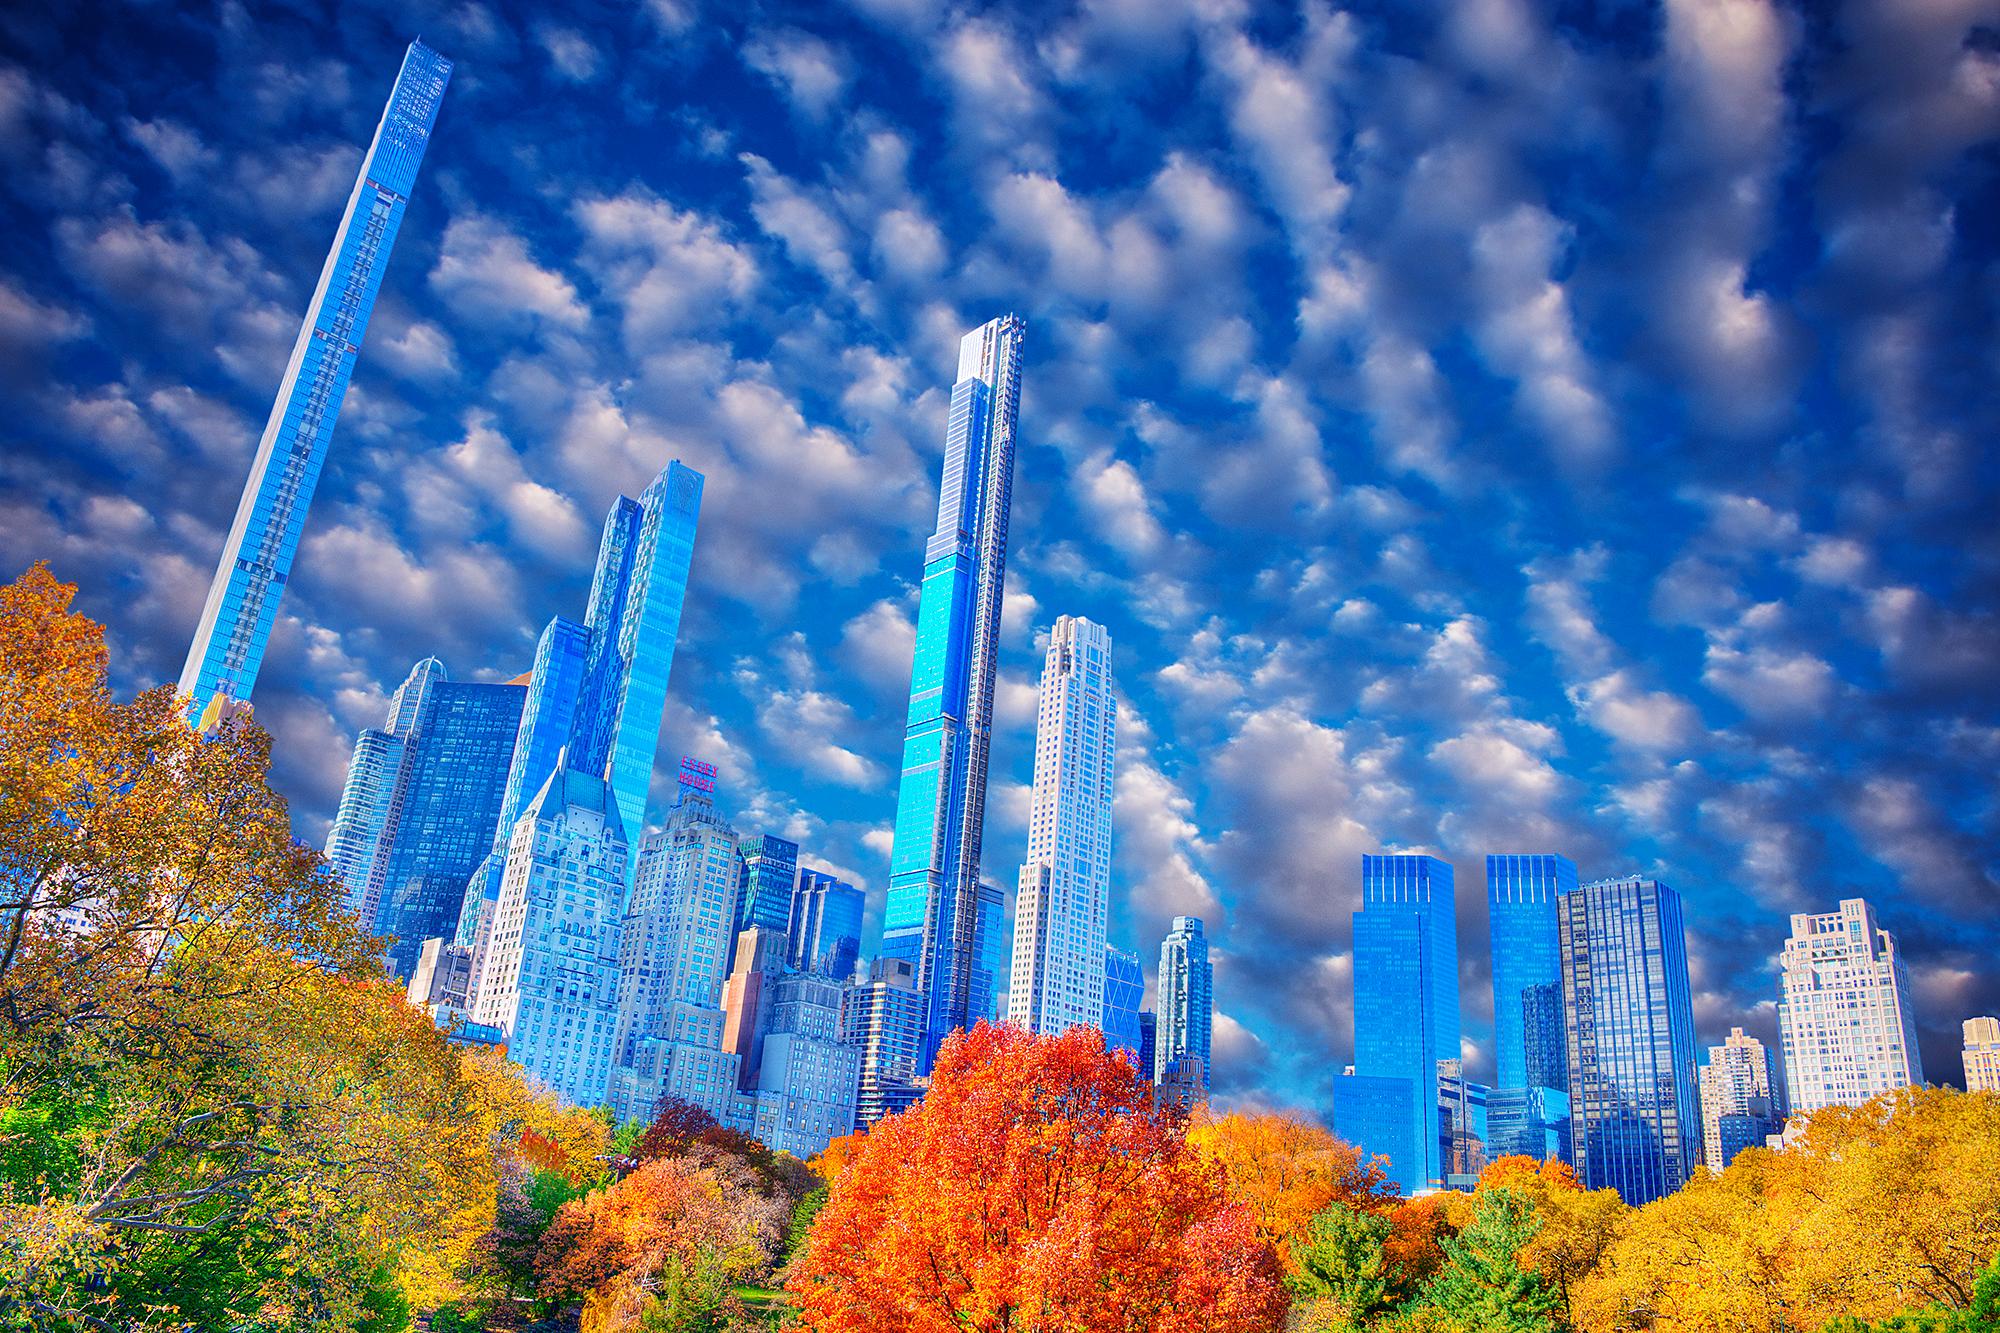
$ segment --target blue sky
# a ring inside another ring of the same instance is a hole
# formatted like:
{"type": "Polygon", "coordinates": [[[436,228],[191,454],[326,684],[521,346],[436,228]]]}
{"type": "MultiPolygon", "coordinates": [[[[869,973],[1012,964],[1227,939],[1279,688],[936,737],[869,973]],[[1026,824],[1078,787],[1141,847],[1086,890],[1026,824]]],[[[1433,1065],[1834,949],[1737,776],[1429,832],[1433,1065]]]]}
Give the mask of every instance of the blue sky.
{"type": "Polygon", "coordinates": [[[1012,309],[1030,322],[986,867],[1008,885],[1024,846],[1039,638],[1062,612],[1110,626],[1122,699],[1112,937],[1148,959],[1172,914],[1206,917],[1217,949],[1219,1095],[1319,1110],[1350,1046],[1348,941],[1362,851],[1433,848],[1457,864],[1469,1060],[1489,1069],[1483,854],[1557,849],[1591,875],[1658,873],[1687,897],[1700,1040],[1774,1031],[1772,964],[1791,913],[1868,895],[1910,956],[1930,1076],[1956,1081],[1959,1020],[2000,1008],[2000,618],[1996,483],[2000,8],[1989,1],[1787,8],[1756,0],[1587,5],[1498,0],[1353,8],[1159,0],[985,9],[890,0],[795,8],[656,0],[520,13],[483,3],[77,4],[1,15],[0,564],[47,557],[109,628],[124,687],[176,678],[284,358],[405,43],[417,33],[459,63],[371,328],[256,698],[302,837],[322,836],[352,741],[415,658],[437,652],[458,678],[514,676],[550,614],[580,612],[602,511],[677,456],[709,477],[654,799],[684,750],[718,762],[724,806],[867,886],[878,928],[915,601],[958,331],[1012,309]]]}

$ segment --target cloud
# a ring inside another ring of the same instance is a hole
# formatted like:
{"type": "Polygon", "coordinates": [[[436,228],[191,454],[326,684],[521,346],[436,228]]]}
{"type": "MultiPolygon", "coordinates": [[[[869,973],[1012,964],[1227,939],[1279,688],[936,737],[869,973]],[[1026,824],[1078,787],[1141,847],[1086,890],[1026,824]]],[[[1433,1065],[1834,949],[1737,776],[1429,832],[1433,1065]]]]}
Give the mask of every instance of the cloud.
{"type": "Polygon", "coordinates": [[[851,76],[844,55],[828,43],[809,34],[791,30],[755,34],[744,47],[744,59],[750,67],[773,82],[801,112],[814,119],[823,119],[841,101],[851,76]]]}
{"type": "Polygon", "coordinates": [[[429,279],[432,288],[462,318],[486,321],[518,329],[538,322],[578,330],[589,322],[589,313],[572,282],[561,273],[537,264],[523,238],[492,217],[462,214],[446,227],[439,257],[429,279]]]}

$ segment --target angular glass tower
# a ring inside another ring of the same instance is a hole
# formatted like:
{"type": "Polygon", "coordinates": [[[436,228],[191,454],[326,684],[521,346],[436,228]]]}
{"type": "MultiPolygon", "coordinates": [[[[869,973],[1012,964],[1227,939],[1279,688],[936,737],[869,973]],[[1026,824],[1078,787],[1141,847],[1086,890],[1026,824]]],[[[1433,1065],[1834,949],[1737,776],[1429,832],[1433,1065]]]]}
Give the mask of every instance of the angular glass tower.
{"type": "Polygon", "coordinates": [[[1578,886],[1575,864],[1563,856],[1506,854],[1486,857],[1497,1077],[1496,1089],[1566,1088],[1566,1070],[1561,1025],[1560,964],[1557,929],[1557,898],[1578,886]]]}
{"type": "Polygon", "coordinates": [[[1210,1086],[1213,1001],[1213,976],[1202,920],[1191,916],[1175,917],[1159,953],[1154,1080],[1164,1085],[1175,1066],[1191,1058],[1195,1065],[1191,1077],[1203,1091],[1210,1086]]]}
{"type": "Polygon", "coordinates": [[[786,931],[790,923],[793,894],[799,878],[798,859],[799,848],[796,843],[768,834],[744,836],[739,845],[743,865],[736,923],[738,932],[758,925],[778,933],[786,931]]]}
{"type": "Polygon", "coordinates": [[[1040,1034],[1057,1035],[1079,1024],[1101,1027],[1105,1022],[1104,964],[1109,905],[1116,706],[1110,675],[1111,639],[1105,628],[1083,618],[1062,616],[1051,631],[1040,689],[1035,770],[1026,858],[1018,875],[1013,959],[1009,991],[1009,1020],[1040,1034]]]}
{"type": "Polygon", "coordinates": [[[1679,1189],[1694,1171],[1701,1139],[1694,1033],[1681,900],[1674,890],[1657,880],[1635,877],[1584,885],[1558,899],[1573,1162],[1587,1189],[1614,1187],[1635,1208],[1679,1189]]]}
{"type": "Polygon", "coordinates": [[[1142,1067],[1137,1065],[1144,1040],[1141,1028],[1141,1009],[1144,993],[1144,981],[1138,955],[1107,946],[1104,952],[1103,1012],[1101,1026],[1107,1049],[1124,1051],[1148,1080],[1153,1075],[1150,1062],[1142,1067]]]}
{"type": "Polygon", "coordinates": [[[852,978],[858,964],[866,900],[860,890],[828,873],[808,867],[801,867],[792,900],[788,929],[788,963],[795,971],[812,972],[844,982],[852,978]]]}
{"type": "Polygon", "coordinates": [[[937,526],[926,551],[882,945],[883,956],[910,962],[924,1010],[919,1072],[928,1072],[937,1048],[951,1031],[967,1026],[973,997],[983,819],[1018,411],[1023,320],[1009,314],[964,336],[949,414],[937,526]]]}
{"type": "Polygon", "coordinates": [[[379,287],[450,76],[453,64],[422,44],[412,42],[357,179],[277,393],[179,682],[194,722],[213,720],[228,701],[249,701],[379,287]]]}
{"type": "Polygon", "coordinates": [[[1460,1059],[1461,1035],[1453,866],[1437,858],[1422,854],[1363,855],[1362,908],[1354,917],[1353,942],[1355,1086],[1344,1088],[1336,1109],[1337,1129],[1369,1153],[1386,1155],[1390,1175],[1405,1192],[1446,1187],[1447,1165],[1441,1152],[1438,1095],[1439,1061],[1460,1059]],[[1357,1125],[1353,1112],[1366,1108],[1357,1125]],[[1363,1090],[1362,1079],[1378,1086],[1363,1090]]]}

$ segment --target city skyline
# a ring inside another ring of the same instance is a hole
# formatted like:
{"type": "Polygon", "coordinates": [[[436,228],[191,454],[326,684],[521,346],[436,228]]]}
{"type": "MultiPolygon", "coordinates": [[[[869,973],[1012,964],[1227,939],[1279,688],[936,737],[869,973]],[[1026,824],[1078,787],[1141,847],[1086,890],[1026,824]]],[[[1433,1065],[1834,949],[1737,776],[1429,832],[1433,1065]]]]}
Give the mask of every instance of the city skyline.
{"type": "MultiPolygon", "coordinates": [[[[1485,855],[1561,851],[1592,875],[1656,874],[1687,893],[1698,1045],[1741,1025],[1777,1050],[1775,961],[1787,916],[1865,896],[1904,945],[1930,1075],[1955,1079],[1961,1019],[1998,1010],[1988,823],[1970,794],[1991,628],[1862,496],[1898,437],[1849,391],[1878,451],[1838,504],[1800,485],[1782,445],[1818,431],[1855,450],[1837,415],[1747,426],[1756,470],[1671,351],[1618,353],[1592,221],[1559,191],[1475,199],[1455,252],[1475,268],[1463,343],[1381,314],[1422,304],[1393,247],[1365,237],[1383,188],[1349,146],[1328,154],[1367,262],[1232,299],[1209,287],[1347,225],[1268,161],[1232,110],[1245,89],[1333,57],[1308,28],[1169,33],[1209,69],[1208,142],[1151,134],[1100,176],[1079,169],[1046,50],[1010,25],[936,33],[903,100],[846,78],[803,84],[779,53],[904,51],[887,30],[764,28],[677,59],[746,70],[739,90],[661,116],[676,172],[586,154],[555,166],[559,205],[528,191],[497,145],[569,145],[565,132],[495,114],[527,85],[582,100],[637,86],[604,33],[517,30],[527,71],[503,70],[492,41],[441,19],[424,33],[459,63],[279,622],[259,704],[304,841],[319,843],[334,813],[353,732],[380,724],[389,685],[431,654],[485,686],[528,672],[545,612],[581,604],[591,515],[683,452],[713,487],[651,788],[657,813],[681,752],[716,759],[752,833],[772,832],[864,891],[878,932],[914,604],[910,555],[929,531],[952,366],[939,346],[1004,309],[1029,320],[1012,584],[1002,625],[985,875],[1006,884],[1023,855],[1038,636],[1070,610],[1107,623],[1129,660],[1110,941],[1154,969],[1153,947],[1175,914],[1203,917],[1217,955],[1217,1095],[1321,1107],[1317,1070],[1344,1062],[1354,851],[1432,850],[1457,868],[1460,935],[1486,940],[1485,855]],[[1573,321],[1569,371],[1599,412],[1599,433],[1662,499],[1643,510],[1615,474],[1566,473],[1534,397],[1504,351],[1505,303],[1536,256],[1573,321]],[[940,51],[997,64],[1012,50],[1045,159],[982,138],[973,82],[940,51]],[[1383,426],[1382,374],[1430,365],[1455,422],[1431,459],[1383,426]],[[803,133],[867,191],[867,219],[755,117],[757,106],[803,133]],[[880,134],[965,168],[963,200],[902,174],[880,134]],[[1488,488],[1497,459],[1535,460],[1533,495],[1488,488]],[[1167,254],[1189,291],[1150,287],[1138,237],[1167,254]],[[1684,416],[1638,416],[1632,394],[1673,389],[1684,416]],[[1682,457],[1672,467],[1637,444],[1663,418],[1682,457]],[[1321,396],[1305,369],[1353,360],[1321,396]],[[1463,508],[1493,503],[1502,522],[1462,525],[1463,508]],[[918,109],[951,111],[927,140],[918,109]]],[[[42,119],[92,178],[32,169],[58,216],[5,272],[8,299],[43,326],[53,389],[4,388],[21,403],[25,450],[7,454],[5,557],[51,556],[111,628],[126,687],[174,677],[289,340],[405,32],[335,31],[297,18],[170,52],[242,73],[242,123],[144,82],[113,109],[62,64],[27,85],[62,90],[101,134],[42,119]],[[134,277],[133,254],[180,275],[179,297],[134,277]],[[267,161],[289,198],[262,198],[244,164],[267,161]],[[313,68],[303,92],[265,70],[313,68]]],[[[1493,1076],[1484,948],[1462,948],[1468,1074],[1493,1076]]],[[[1832,249],[1763,260],[1802,282],[1839,275],[1832,249]]],[[[1957,511],[1907,474],[1893,492],[1932,520],[1957,511]]],[[[1769,266],[1736,298],[1788,312],[1769,266]]],[[[1377,106],[1347,112],[1407,136],[1426,129],[1377,106]]],[[[1086,69],[1131,34],[1097,33],[1079,47],[1086,69]]],[[[1584,60],[1582,37],[1539,35],[1584,60]]]]}

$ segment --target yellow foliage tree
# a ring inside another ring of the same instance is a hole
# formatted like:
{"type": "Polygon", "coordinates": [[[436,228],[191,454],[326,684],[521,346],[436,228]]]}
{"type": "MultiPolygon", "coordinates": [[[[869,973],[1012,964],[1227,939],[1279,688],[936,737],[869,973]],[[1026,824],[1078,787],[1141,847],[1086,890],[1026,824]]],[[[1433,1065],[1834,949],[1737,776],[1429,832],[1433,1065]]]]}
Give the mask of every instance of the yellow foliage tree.
{"type": "Polygon", "coordinates": [[[1202,1110],[1189,1126],[1188,1140],[1204,1158],[1223,1169],[1228,1198],[1249,1208],[1261,1236],[1291,1265],[1289,1241],[1304,1236],[1313,1217],[1335,1201],[1364,1211],[1383,1212],[1395,1204],[1397,1194],[1381,1172],[1357,1150],[1314,1122],[1282,1113],[1233,1113],[1217,1116],[1202,1110]]]}

